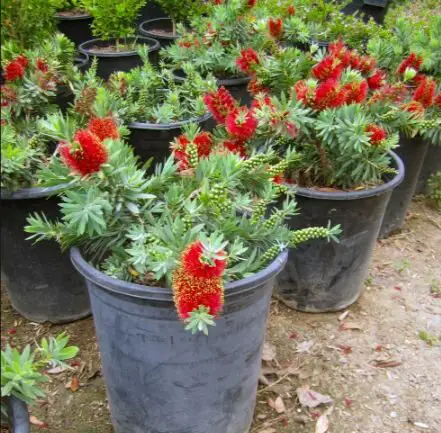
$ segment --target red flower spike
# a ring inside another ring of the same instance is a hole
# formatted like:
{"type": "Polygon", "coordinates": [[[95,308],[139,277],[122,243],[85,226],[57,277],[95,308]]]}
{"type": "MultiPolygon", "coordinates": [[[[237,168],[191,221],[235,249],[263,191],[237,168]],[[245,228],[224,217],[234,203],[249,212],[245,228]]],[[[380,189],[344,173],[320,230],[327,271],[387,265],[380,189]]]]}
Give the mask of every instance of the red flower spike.
{"type": "Polygon", "coordinates": [[[250,139],[254,134],[258,125],[257,119],[253,116],[252,111],[245,107],[241,107],[231,112],[226,118],[225,123],[226,129],[229,134],[234,137],[243,141],[250,139]]]}
{"type": "Polygon", "coordinates": [[[183,320],[187,319],[193,311],[198,309],[201,306],[205,306],[209,311],[212,316],[216,316],[221,313],[224,302],[224,291],[222,279],[218,277],[212,278],[200,278],[187,274],[183,269],[179,269],[174,272],[172,284],[174,295],[174,302],[180,319],[183,320]]]}
{"type": "Polygon", "coordinates": [[[260,62],[259,58],[258,53],[251,48],[241,50],[241,55],[237,58],[236,63],[237,67],[245,74],[250,75],[254,72],[256,67],[260,62]]]}
{"type": "Polygon", "coordinates": [[[208,93],[204,96],[204,102],[207,107],[217,122],[224,123],[226,116],[238,106],[237,102],[230,93],[230,92],[223,87],[220,87],[216,92],[212,92],[208,93]]]}
{"type": "Polygon", "coordinates": [[[385,85],[386,81],[386,74],[383,70],[379,69],[378,69],[374,71],[372,75],[367,78],[367,82],[369,87],[371,90],[375,90],[379,89],[385,85]]]}
{"type": "Polygon", "coordinates": [[[330,56],[326,56],[323,60],[313,67],[312,72],[315,77],[320,80],[325,80],[331,78],[335,80],[339,80],[342,74],[343,68],[340,59],[330,56]]]}
{"type": "Polygon", "coordinates": [[[95,172],[98,172],[103,164],[108,161],[108,155],[105,147],[98,137],[88,130],[80,130],[75,134],[73,146],[65,142],[59,144],[59,152],[65,164],[73,171],[85,176],[95,172]]]}
{"type": "Polygon", "coordinates": [[[346,100],[347,91],[341,87],[337,81],[333,79],[329,79],[324,82],[319,84],[315,92],[314,101],[314,108],[321,110],[328,108],[335,108],[345,104],[346,100]]]}
{"type": "Polygon", "coordinates": [[[283,27],[283,23],[281,19],[280,18],[276,19],[270,18],[268,23],[269,31],[269,32],[271,36],[277,39],[282,35],[283,27]]]}
{"type": "Polygon", "coordinates": [[[194,140],[194,144],[196,144],[198,151],[198,156],[201,157],[205,157],[209,156],[212,148],[213,141],[210,133],[205,131],[200,133],[196,136],[194,140]]]}
{"type": "Polygon", "coordinates": [[[294,90],[296,97],[297,100],[300,101],[306,105],[310,102],[311,95],[310,93],[310,89],[309,89],[305,80],[299,80],[294,86],[294,90]]]}
{"type": "Polygon", "coordinates": [[[44,59],[38,58],[36,61],[36,67],[39,71],[43,73],[47,73],[49,68],[48,65],[44,59]]]}
{"type": "Polygon", "coordinates": [[[25,71],[24,67],[18,62],[14,61],[7,64],[4,69],[4,77],[6,81],[15,81],[15,80],[23,78],[25,71]]]}
{"type": "Polygon", "coordinates": [[[425,108],[420,102],[416,101],[410,101],[410,102],[403,104],[400,108],[403,110],[413,114],[413,117],[421,119],[424,117],[425,113],[425,108]]]}
{"type": "Polygon", "coordinates": [[[247,89],[250,94],[254,96],[255,96],[260,93],[267,93],[271,90],[269,88],[265,87],[254,77],[253,77],[248,84],[247,89]]]}
{"type": "Polygon", "coordinates": [[[358,64],[356,66],[351,63],[351,68],[356,69],[365,74],[369,74],[375,69],[376,65],[376,60],[373,58],[369,56],[362,56],[359,60],[358,64]]]}
{"type": "Polygon", "coordinates": [[[294,6],[290,5],[289,7],[288,5],[287,12],[289,16],[294,16],[296,14],[296,10],[294,6]]]}
{"type": "MultiPolygon", "coordinates": [[[[221,277],[225,270],[226,264],[226,259],[213,259],[213,266],[204,259],[204,247],[201,241],[197,241],[187,246],[187,247],[182,254],[181,259],[181,269],[187,274],[199,278],[207,279],[221,277]]],[[[219,255],[226,255],[222,250],[219,255]]]]}
{"type": "Polygon", "coordinates": [[[118,139],[120,135],[119,134],[118,128],[115,122],[112,117],[106,117],[102,118],[94,118],[90,120],[88,125],[88,129],[94,134],[102,141],[106,139],[118,139]]]}
{"type": "Polygon", "coordinates": [[[258,0],[247,0],[247,5],[249,8],[253,8],[256,5],[257,1],[258,0]]]}
{"type": "Polygon", "coordinates": [[[16,62],[20,64],[23,68],[27,68],[29,65],[29,61],[27,57],[23,55],[19,55],[13,60],[16,62]]]}
{"type": "Polygon", "coordinates": [[[275,176],[274,176],[272,180],[273,183],[281,185],[285,183],[286,182],[285,178],[283,174],[279,174],[275,176]]]}
{"type": "Polygon", "coordinates": [[[434,100],[434,105],[435,105],[439,108],[441,108],[441,91],[436,97],[434,100]]]}
{"type": "Polygon", "coordinates": [[[370,136],[370,141],[374,146],[378,146],[381,142],[387,138],[387,134],[385,130],[382,128],[374,124],[371,124],[367,126],[366,131],[370,136]]]}
{"type": "Polygon", "coordinates": [[[418,102],[422,104],[426,108],[430,107],[434,102],[436,87],[436,82],[432,79],[424,77],[424,78],[420,80],[419,84],[413,95],[413,100],[418,102]]]}
{"type": "Polygon", "coordinates": [[[247,150],[245,146],[241,140],[225,140],[222,142],[222,146],[227,150],[232,153],[238,154],[241,158],[246,158],[248,155],[247,150]]]}
{"type": "Polygon", "coordinates": [[[397,70],[398,75],[399,74],[404,74],[405,70],[408,68],[412,68],[418,72],[420,68],[423,61],[423,57],[419,56],[412,52],[407,58],[402,61],[397,70]]]}
{"type": "Polygon", "coordinates": [[[366,100],[368,92],[368,84],[366,80],[361,80],[363,81],[349,83],[344,86],[344,88],[347,92],[346,97],[346,102],[347,104],[364,102],[366,100]]]}

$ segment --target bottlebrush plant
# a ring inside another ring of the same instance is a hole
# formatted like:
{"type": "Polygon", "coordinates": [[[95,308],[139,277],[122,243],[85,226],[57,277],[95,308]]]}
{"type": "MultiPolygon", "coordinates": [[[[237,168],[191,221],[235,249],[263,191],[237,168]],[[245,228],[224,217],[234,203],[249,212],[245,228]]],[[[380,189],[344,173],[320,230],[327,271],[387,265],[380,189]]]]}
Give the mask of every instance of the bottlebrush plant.
{"type": "MultiPolygon", "coordinates": [[[[34,240],[55,239],[64,249],[76,244],[96,268],[114,278],[151,286],[172,287],[178,315],[192,332],[203,331],[219,316],[224,302],[223,289],[225,284],[254,274],[268,265],[288,246],[294,247],[302,241],[319,238],[335,239],[339,232],[339,227],[308,228],[291,232],[284,223],[285,218],[296,214],[296,204],[286,188],[276,182],[277,177],[284,165],[297,158],[296,152],[287,152],[283,161],[271,151],[251,155],[246,159],[230,150],[209,133],[201,131],[193,124],[172,145],[173,155],[162,165],[157,165],[155,175],[147,176],[144,168],[140,168],[129,146],[119,139],[108,139],[103,143],[108,152],[106,161],[96,161],[96,154],[82,154],[85,160],[91,159],[94,169],[85,177],[67,157],[64,161],[78,178],[71,190],[65,191],[61,197],[61,220],[51,222],[44,215],[34,215],[29,218],[26,230],[34,240]],[[288,193],[281,207],[270,209],[284,192],[288,193]]],[[[74,153],[80,144],[77,131],[73,144],[64,144],[74,153]]]]}
{"type": "Polygon", "coordinates": [[[263,37],[256,30],[253,24],[254,19],[253,12],[254,3],[246,0],[231,0],[224,3],[210,5],[207,10],[207,15],[194,18],[191,23],[191,31],[186,31],[181,25],[178,32],[182,37],[172,45],[162,50],[161,54],[165,62],[170,66],[179,68],[184,62],[190,62],[203,75],[211,73],[217,78],[232,78],[243,75],[236,67],[236,59],[242,49],[251,48],[260,49],[265,42],[263,37]]]}
{"type": "Polygon", "coordinates": [[[49,4],[54,7],[57,12],[67,12],[65,11],[84,13],[85,11],[83,0],[49,0],[49,4]]]}
{"type": "Polygon", "coordinates": [[[33,351],[29,344],[21,352],[7,344],[4,350],[1,351],[1,383],[2,413],[7,414],[7,410],[3,405],[3,398],[13,396],[23,401],[28,404],[34,403],[37,399],[45,396],[44,391],[38,386],[50,379],[41,371],[46,368],[60,366],[67,369],[70,368],[64,361],[74,358],[77,354],[79,350],[77,346],[67,346],[69,338],[64,332],[55,337],[43,338],[40,343],[33,351]]]}

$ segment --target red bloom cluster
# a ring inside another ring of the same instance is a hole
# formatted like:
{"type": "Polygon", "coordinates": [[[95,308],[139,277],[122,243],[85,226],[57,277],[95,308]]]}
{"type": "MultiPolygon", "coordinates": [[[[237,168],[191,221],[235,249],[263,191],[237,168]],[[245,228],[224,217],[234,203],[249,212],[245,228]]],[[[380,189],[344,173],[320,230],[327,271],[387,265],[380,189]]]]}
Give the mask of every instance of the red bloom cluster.
{"type": "Polygon", "coordinates": [[[215,92],[207,93],[204,97],[204,102],[207,107],[217,122],[222,123],[224,122],[227,115],[233,110],[237,107],[237,102],[232,96],[229,91],[222,87],[215,92]]]}
{"type": "Polygon", "coordinates": [[[258,0],[247,0],[247,6],[250,8],[254,7],[256,5],[257,1],[258,0]]]}
{"type": "Polygon", "coordinates": [[[435,105],[440,108],[441,108],[441,92],[435,97],[434,101],[434,105],[435,105]]]}
{"type": "Polygon", "coordinates": [[[238,154],[240,157],[244,158],[248,156],[247,150],[243,142],[243,141],[236,139],[229,139],[222,141],[222,146],[228,151],[232,153],[238,154]]]}
{"type": "Polygon", "coordinates": [[[294,6],[293,5],[290,5],[289,7],[288,5],[287,12],[289,16],[294,16],[296,12],[296,10],[294,6]]]}
{"type": "Polygon", "coordinates": [[[176,138],[171,147],[173,152],[173,154],[177,161],[179,161],[179,170],[186,170],[191,167],[189,159],[188,150],[188,146],[191,142],[197,147],[198,158],[207,157],[209,156],[213,145],[213,141],[210,133],[204,131],[200,133],[191,141],[187,136],[183,134],[176,138]]]}
{"type": "Polygon", "coordinates": [[[315,77],[320,80],[326,80],[330,78],[336,80],[340,79],[343,71],[343,67],[342,63],[338,58],[331,56],[326,56],[323,60],[313,67],[312,72],[315,77]]]}
{"type": "Polygon", "coordinates": [[[265,87],[254,77],[253,77],[248,84],[247,89],[250,94],[254,96],[255,96],[260,93],[267,93],[271,90],[265,87]]]}
{"type": "MultiPolygon", "coordinates": [[[[221,312],[224,301],[224,294],[222,276],[225,270],[227,260],[223,259],[206,260],[204,246],[199,240],[189,245],[182,253],[178,269],[174,272],[172,285],[174,293],[174,299],[179,317],[183,320],[189,317],[190,313],[202,306],[208,308],[211,315],[216,316],[221,312]]],[[[217,256],[226,256],[225,252],[221,251],[217,256]]]]}
{"type": "Polygon", "coordinates": [[[277,39],[282,35],[283,25],[282,19],[279,18],[277,19],[270,18],[268,23],[269,31],[269,32],[271,36],[277,39]]]}
{"type": "Polygon", "coordinates": [[[90,120],[88,125],[88,129],[94,134],[102,141],[108,138],[111,139],[119,139],[119,133],[117,125],[112,117],[108,117],[102,118],[95,117],[90,120]]]}
{"type": "Polygon", "coordinates": [[[357,103],[361,103],[365,101],[367,97],[369,87],[366,79],[358,82],[356,81],[347,84],[343,87],[346,92],[346,104],[357,103]]]}
{"type": "Polygon", "coordinates": [[[323,82],[318,85],[315,92],[314,103],[314,108],[318,110],[323,110],[327,108],[336,108],[346,103],[346,99],[347,91],[334,79],[331,78],[323,82]]]}
{"type": "Polygon", "coordinates": [[[385,85],[386,81],[386,74],[383,70],[377,69],[373,71],[372,75],[371,75],[367,78],[367,82],[370,89],[375,90],[379,89],[385,85]]]}
{"type": "Polygon", "coordinates": [[[260,62],[259,58],[258,53],[251,48],[241,50],[241,56],[236,60],[236,64],[240,70],[244,73],[249,75],[253,73],[256,67],[260,62]]]}
{"type": "Polygon", "coordinates": [[[418,72],[420,68],[423,61],[423,57],[419,56],[412,52],[407,58],[402,61],[397,70],[397,73],[401,75],[404,73],[407,68],[412,68],[418,72]]]}
{"type": "Polygon", "coordinates": [[[1,100],[1,106],[5,107],[17,101],[17,94],[13,89],[6,85],[2,85],[0,88],[1,100]]]}
{"type": "Polygon", "coordinates": [[[387,138],[387,134],[385,130],[382,128],[374,124],[371,124],[367,126],[366,131],[370,136],[370,141],[374,146],[378,146],[381,142],[387,138]]]}
{"type": "Polygon", "coordinates": [[[412,113],[415,118],[423,118],[425,113],[425,109],[423,105],[420,102],[416,101],[410,101],[410,102],[403,104],[400,108],[405,111],[412,113]]]}
{"type": "Polygon", "coordinates": [[[418,86],[415,91],[413,96],[413,100],[421,103],[425,108],[429,107],[433,104],[435,96],[436,86],[436,82],[432,79],[424,76],[419,82],[418,86]]]}
{"type": "Polygon", "coordinates": [[[44,59],[38,58],[36,62],[36,67],[39,71],[43,73],[47,73],[49,68],[48,65],[44,59]]]}
{"type": "Polygon", "coordinates": [[[254,134],[258,125],[258,121],[254,116],[252,111],[246,107],[242,106],[234,110],[229,113],[225,120],[225,124],[227,132],[233,137],[243,141],[250,139],[254,134]]]}
{"type": "Polygon", "coordinates": [[[5,66],[4,77],[6,81],[12,81],[23,78],[23,77],[25,73],[25,68],[19,63],[15,61],[11,61],[13,62],[10,62],[5,66]]]}
{"type": "Polygon", "coordinates": [[[103,164],[108,161],[108,156],[106,148],[97,136],[88,130],[79,130],[75,135],[73,144],[65,143],[60,143],[59,150],[61,156],[65,164],[73,171],[85,176],[95,172],[98,172],[103,164]]]}

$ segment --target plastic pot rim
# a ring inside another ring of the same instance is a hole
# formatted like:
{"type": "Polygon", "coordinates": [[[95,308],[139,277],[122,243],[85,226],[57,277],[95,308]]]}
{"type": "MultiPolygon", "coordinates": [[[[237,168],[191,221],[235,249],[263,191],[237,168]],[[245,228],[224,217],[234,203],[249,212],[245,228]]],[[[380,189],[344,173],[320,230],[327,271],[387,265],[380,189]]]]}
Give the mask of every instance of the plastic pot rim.
{"type": "Polygon", "coordinates": [[[294,188],[295,194],[304,197],[326,200],[338,200],[343,201],[363,199],[379,195],[394,189],[404,180],[405,170],[404,164],[395,152],[391,151],[389,153],[395,163],[398,173],[390,180],[376,187],[359,191],[337,192],[333,192],[317,191],[313,189],[294,186],[286,184],[289,188],[294,188]]]}
{"type": "MultiPolygon", "coordinates": [[[[110,38],[107,40],[97,38],[86,41],[79,45],[78,50],[86,55],[94,57],[111,58],[127,57],[138,56],[137,50],[123,51],[116,53],[106,53],[93,51],[88,48],[91,45],[105,42],[112,43],[112,41],[116,41],[117,38],[110,38]]],[[[136,36],[132,37],[126,38],[126,40],[133,41],[144,41],[149,47],[148,52],[150,53],[156,51],[160,49],[160,43],[156,40],[152,38],[141,36],[136,36]]]]}
{"type": "MultiPolygon", "coordinates": [[[[246,84],[250,82],[251,80],[251,76],[246,76],[244,77],[240,77],[224,79],[216,79],[218,87],[219,86],[234,86],[246,84]]],[[[188,78],[180,76],[176,73],[179,69],[180,68],[176,68],[171,71],[176,82],[182,83],[188,78]]]]}
{"type": "Polygon", "coordinates": [[[81,20],[92,19],[92,17],[90,14],[86,13],[70,16],[62,15],[58,13],[56,13],[55,16],[58,20],[63,21],[76,21],[81,20]]]}
{"type": "Polygon", "coordinates": [[[172,19],[168,17],[159,17],[161,18],[156,18],[143,21],[138,27],[138,32],[143,36],[160,40],[168,40],[172,41],[176,40],[180,38],[179,34],[172,36],[174,35],[157,35],[148,30],[143,27],[148,24],[160,21],[168,21],[172,22],[172,19]]]}
{"type": "Polygon", "coordinates": [[[76,66],[79,67],[85,66],[89,61],[90,60],[89,55],[84,52],[79,52],[77,53],[76,53],[74,61],[77,63],[76,66]]]}
{"type": "MultiPolygon", "coordinates": [[[[173,303],[173,293],[170,288],[152,287],[111,278],[95,268],[86,261],[77,247],[70,248],[70,256],[72,263],[75,268],[82,276],[91,281],[96,285],[110,292],[129,297],[134,298],[173,303]]],[[[286,249],[280,253],[278,257],[265,268],[249,277],[227,284],[225,288],[225,298],[237,296],[253,290],[264,281],[276,276],[281,272],[287,261],[288,257],[288,250],[286,249]]]]}
{"type": "Polygon", "coordinates": [[[212,117],[211,113],[208,112],[201,116],[192,118],[185,120],[172,123],[157,123],[159,124],[144,122],[132,122],[127,125],[128,128],[132,130],[168,130],[179,129],[183,126],[187,124],[195,122],[198,123],[204,122],[212,117]]]}
{"type": "Polygon", "coordinates": [[[68,187],[70,184],[61,184],[56,186],[46,187],[41,187],[21,188],[11,192],[3,188],[0,190],[1,196],[1,200],[21,200],[41,198],[47,197],[53,193],[60,191],[68,187]]]}

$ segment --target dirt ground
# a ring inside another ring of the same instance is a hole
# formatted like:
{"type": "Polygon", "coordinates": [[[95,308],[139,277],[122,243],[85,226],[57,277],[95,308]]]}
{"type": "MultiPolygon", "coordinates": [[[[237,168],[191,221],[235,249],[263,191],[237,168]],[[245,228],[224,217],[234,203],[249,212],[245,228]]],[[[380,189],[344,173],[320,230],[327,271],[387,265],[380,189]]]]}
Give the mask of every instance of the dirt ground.
{"type": "MultiPolygon", "coordinates": [[[[414,202],[403,232],[379,242],[363,296],[345,312],[322,314],[305,314],[290,310],[277,301],[273,301],[268,327],[264,361],[252,433],[441,433],[441,215],[421,201],[414,202]],[[333,401],[313,408],[308,407],[323,399],[326,395],[333,401]],[[304,386],[321,394],[305,400],[312,395],[304,386]]],[[[103,380],[100,374],[99,357],[91,318],[62,327],[29,323],[14,312],[8,302],[6,294],[2,293],[2,344],[9,341],[20,347],[48,333],[55,334],[63,327],[71,337],[71,342],[82,349],[74,364],[74,370],[50,375],[47,398],[31,407],[32,416],[46,425],[42,427],[33,426],[32,432],[63,433],[112,433],[103,380]]]]}

